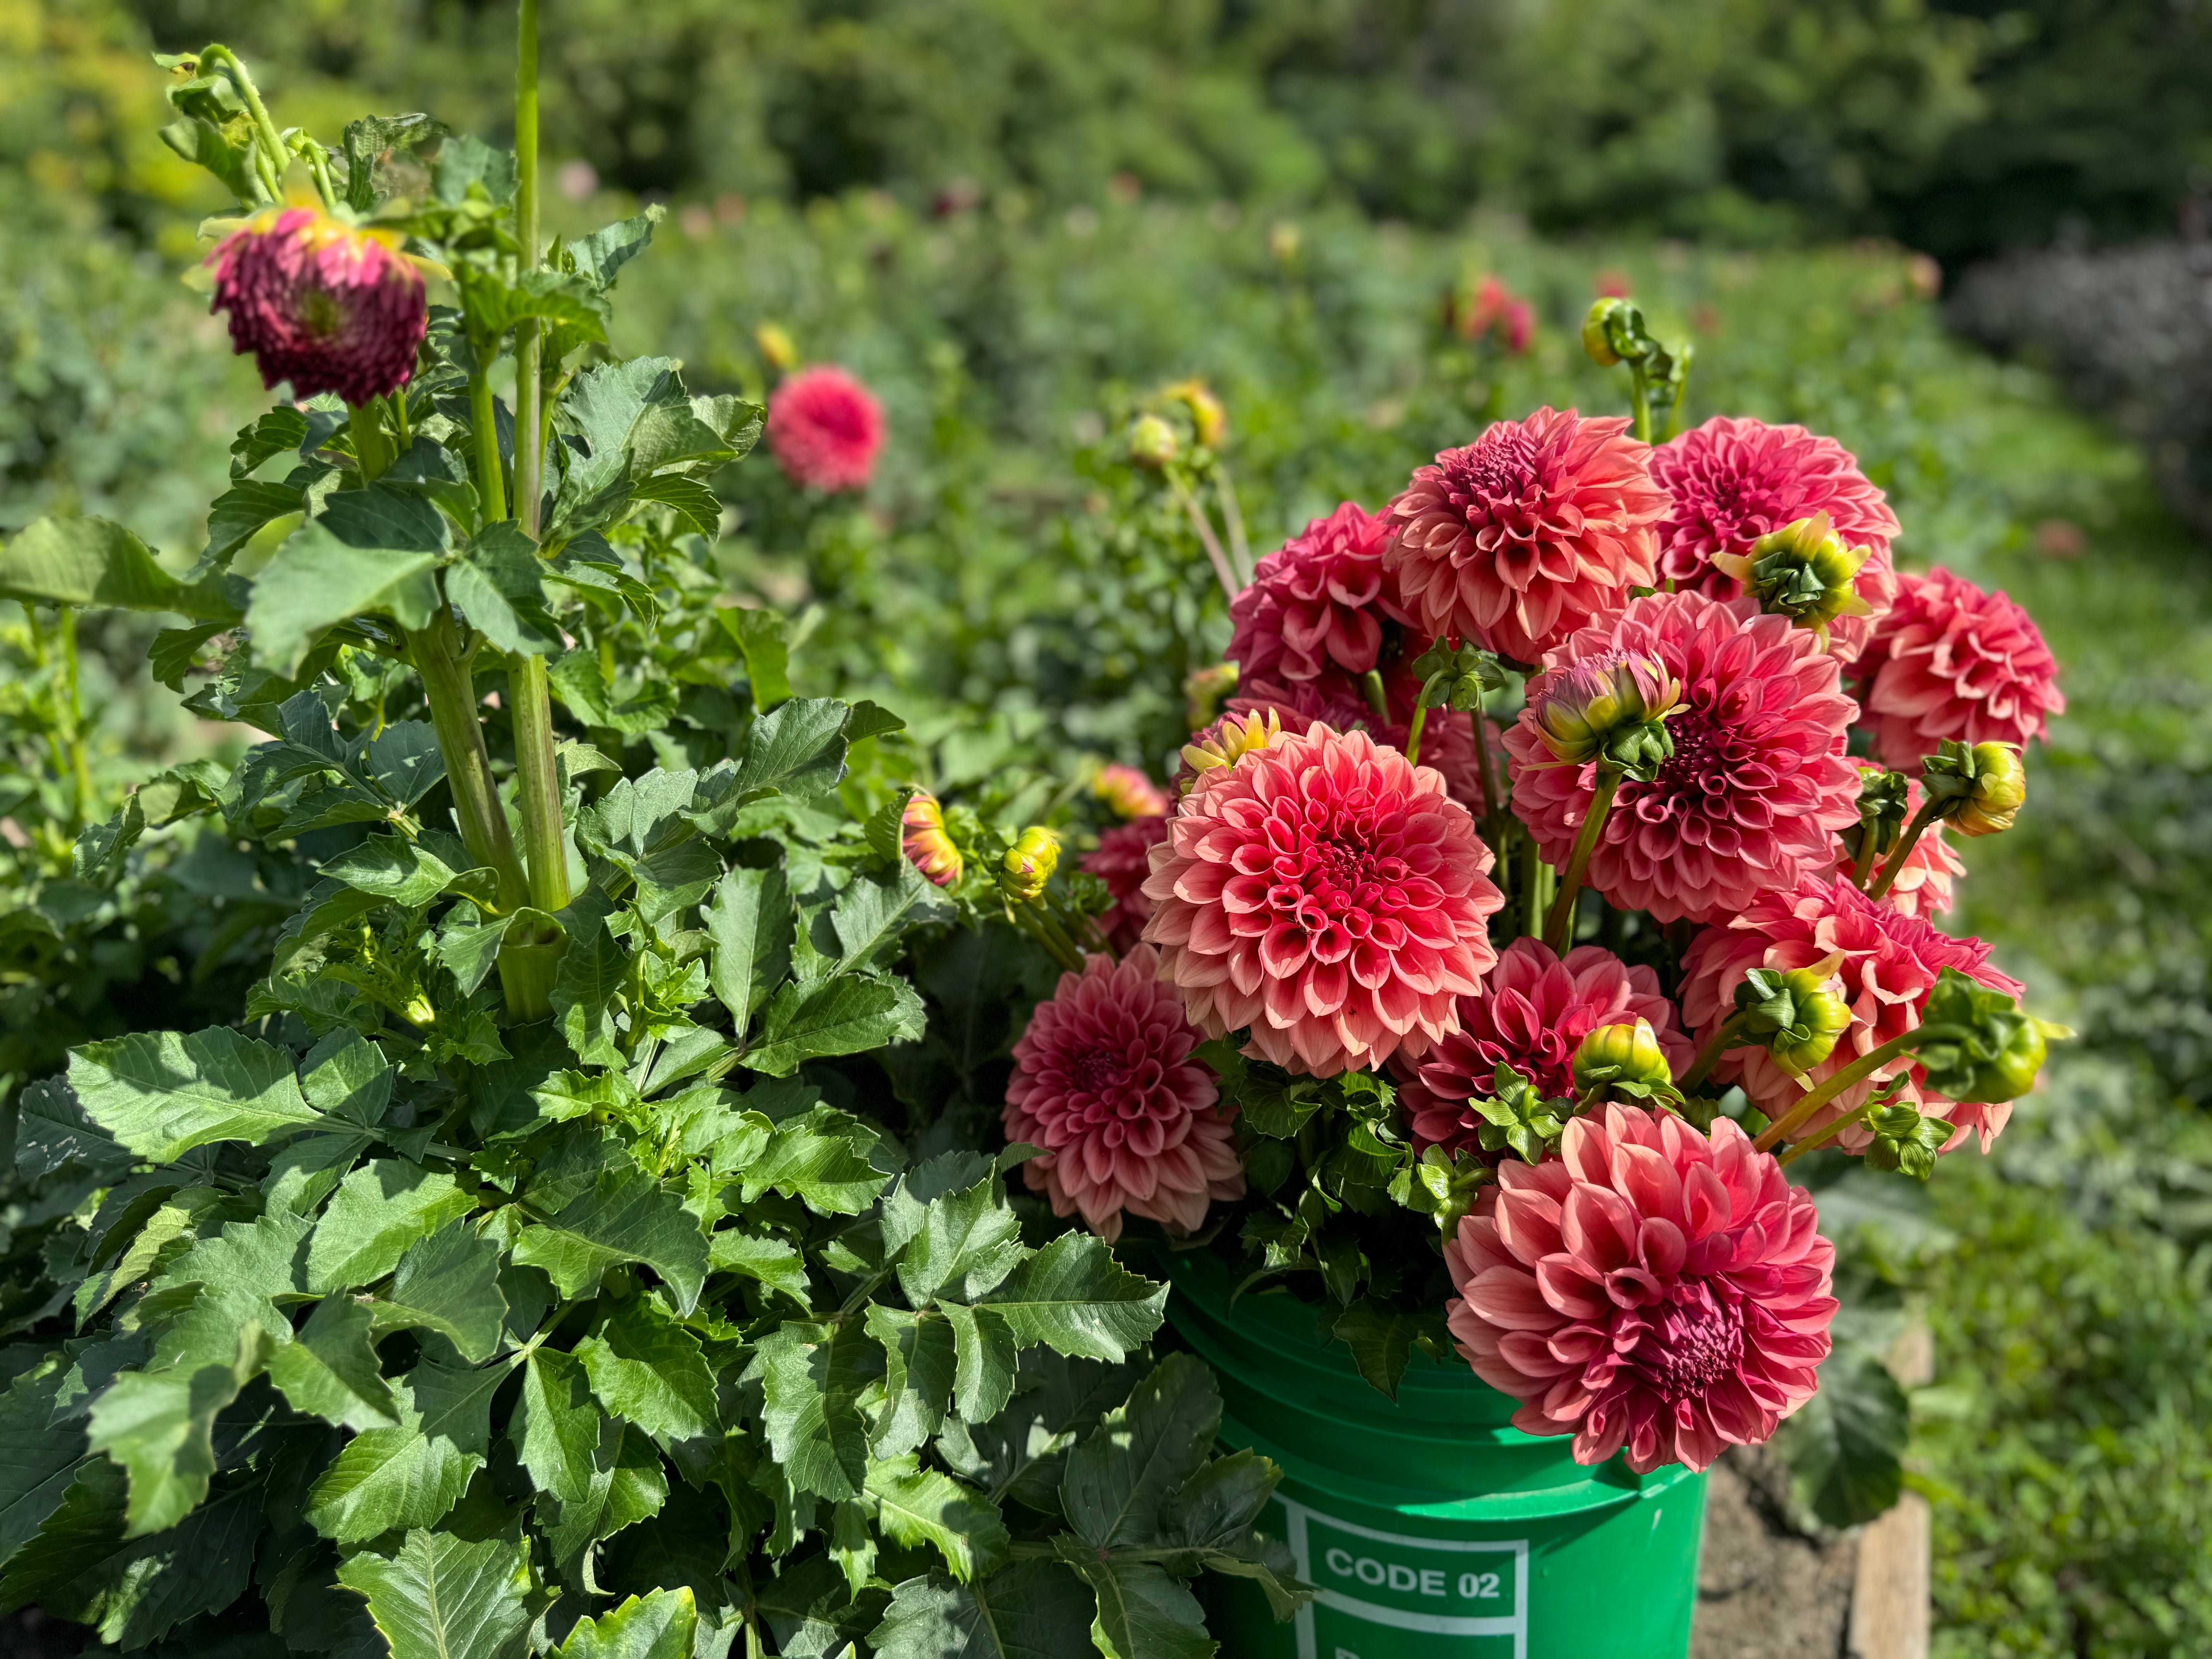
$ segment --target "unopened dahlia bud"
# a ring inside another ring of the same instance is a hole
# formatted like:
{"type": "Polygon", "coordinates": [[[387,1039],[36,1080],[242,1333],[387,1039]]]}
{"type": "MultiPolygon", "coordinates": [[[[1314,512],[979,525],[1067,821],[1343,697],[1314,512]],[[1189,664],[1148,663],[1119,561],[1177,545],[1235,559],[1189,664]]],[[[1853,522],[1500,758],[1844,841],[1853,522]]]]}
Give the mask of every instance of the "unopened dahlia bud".
{"type": "Polygon", "coordinates": [[[1586,316],[1580,334],[1586,354],[1597,365],[1609,367],[1621,362],[1620,337],[1625,335],[1633,307],[1626,299],[1606,295],[1595,301],[1586,316]]]}
{"type": "Polygon", "coordinates": [[[1217,448],[1227,431],[1227,417],[1224,405],[1204,380],[1191,378],[1165,388],[1161,396],[1183,403],[1191,416],[1198,444],[1207,448],[1217,448]]]}
{"type": "Polygon", "coordinates": [[[1235,690],[1239,681],[1239,665],[1234,662],[1224,662],[1192,672],[1183,682],[1188,723],[1194,732],[1213,723],[1218,717],[1222,703],[1235,690]]]}
{"type": "Polygon", "coordinates": [[[1860,569],[1873,555],[1871,546],[1847,547],[1833,530],[1828,513],[1822,510],[1756,539],[1747,554],[1719,553],[1712,557],[1713,567],[1735,578],[1771,614],[1783,614],[1825,637],[1828,624],[1838,617],[1871,615],[1871,607],[1859,596],[1855,585],[1860,569]]]}
{"type": "Polygon", "coordinates": [[[1031,904],[1040,898],[1057,866],[1060,844],[1054,832],[1041,825],[1033,825],[1025,830],[1001,860],[999,878],[1000,890],[1010,902],[1031,904]]]}
{"type": "Polygon", "coordinates": [[[1194,775],[1185,782],[1185,793],[1197,776],[1218,769],[1232,767],[1242,756],[1255,750],[1267,748],[1282,734],[1279,714],[1273,707],[1243,715],[1228,714],[1216,726],[1195,735],[1182,750],[1182,758],[1194,775]]]}
{"type": "Polygon", "coordinates": [[[1766,1039],[1774,1059],[1786,1071],[1800,1076],[1828,1059],[1854,1019],[1849,1005],[1835,987],[1835,957],[1808,967],[1788,970],[1759,969],[1751,970],[1734,993],[1736,1009],[1745,1014],[1747,1035],[1766,1039]]]}
{"type": "Polygon", "coordinates": [[[1969,979],[1954,969],[1944,969],[1922,1010],[1922,1026],[1929,1035],[1918,1047],[1916,1058],[1933,1091],[1961,1103],[2001,1103],[2025,1095],[2033,1086],[2046,1057],[2048,1040],[2073,1036],[2068,1028],[2040,1021],[2023,1012],[2012,995],[1969,979]]]}
{"type": "Polygon", "coordinates": [[[1969,745],[1947,739],[1937,754],[1923,761],[1923,786],[1929,799],[1939,804],[1938,811],[1963,836],[1975,836],[2000,833],[2011,828],[2027,796],[2025,772],[2017,744],[1994,741],[1969,745]]]}
{"type": "Polygon", "coordinates": [[[783,326],[773,321],[764,321],[755,328],[753,337],[757,348],[766,362],[779,374],[788,374],[799,364],[799,355],[793,338],[783,326]]]}
{"type": "Polygon", "coordinates": [[[407,384],[427,330],[427,295],[423,276],[398,250],[398,240],[388,233],[359,230],[315,208],[294,207],[264,210],[225,240],[208,258],[214,272],[213,311],[226,312],[235,351],[254,356],[266,388],[289,380],[295,400],[331,392],[352,405],[364,405],[407,384]]]}
{"type": "Polygon", "coordinates": [[[1954,1126],[1943,1119],[1924,1115],[1911,1104],[1899,1103],[1876,1109],[1868,1121],[1874,1138],[1863,1154],[1869,1167],[1886,1171],[1899,1171],[1924,1182],[1932,1175],[1938,1155],[1954,1132],[1954,1126]]]}
{"type": "Polygon", "coordinates": [[[1093,793],[1124,821],[1164,815],[1170,805],[1166,794],[1138,769],[1120,763],[1103,766],[1093,783],[1093,793]]]}
{"type": "Polygon", "coordinates": [[[1162,470],[1177,459],[1182,445],[1173,426],[1158,416],[1144,415],[1132,423],[1128,436],[1128,454],[1133,464],[1154,471],[1162,470]]]}
{"type": "Polygon", "coordinates": [[[1652,1093],[1672,1094],[1673,1072],[1650,1021],[1640,1017],[1632,1024],[1607,1024],[1591,1030],[1583,1040],[1573,1058],[1573,1076],[1578,1090],[1613,1088],[1637,1096],[1652,1093]]]}
{"type": "Polygon", "coordinates": [[[1577,766],[1602,759],[1619,766],[1631,776],[1649,782],[1674,751],[1664,723],[1680,704],[1680,685],[1656,659],[1636,652],[1611,652],[1548,672],[1533,684],[1530,703],[1538,736],[1559,763],[1577,766]]]}
{"type": "Polygon", "coordinates": [[[927,878],[939,886],[951,886],[958,882],[965,867],[962,854],[947,830],[941,804],[927,792],[918,792],[908,799],[902,818],[902,850],[908,860],[927,878]]]}

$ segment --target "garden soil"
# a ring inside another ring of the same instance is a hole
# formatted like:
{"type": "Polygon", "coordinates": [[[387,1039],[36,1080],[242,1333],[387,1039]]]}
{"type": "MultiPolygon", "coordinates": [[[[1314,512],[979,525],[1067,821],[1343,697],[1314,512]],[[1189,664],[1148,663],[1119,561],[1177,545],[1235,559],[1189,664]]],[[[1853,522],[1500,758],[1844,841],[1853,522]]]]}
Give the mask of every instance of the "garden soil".
{"type": "Polygon", "coordinates": [[[1714,1467],[1710,1478],[1692,1659],[1837,1659],[1843,1654],[1857,1550],[1850,1535],[1830,1534],[1808,1538],[1785,1520],[1786,1469],[1761,1448],[1731,1448],[1714,1467]]]}

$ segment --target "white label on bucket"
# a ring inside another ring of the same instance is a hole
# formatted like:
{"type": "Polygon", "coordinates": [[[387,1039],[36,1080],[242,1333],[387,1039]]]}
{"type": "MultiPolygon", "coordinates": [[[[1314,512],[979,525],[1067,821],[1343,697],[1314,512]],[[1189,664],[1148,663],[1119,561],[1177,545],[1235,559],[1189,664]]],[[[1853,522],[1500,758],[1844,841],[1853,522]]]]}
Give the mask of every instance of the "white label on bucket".
{"type": "Polygon", "coordinates": [[[1357,1632],[1345,1628],[1344,1621],[1465,1638],[1492,1638],[1453,1650],[1471,1659],[1494,1650],[1500,1659],[1527,1659],[1527,1540],[1469,1540],[1417,1537],[1376,1530],[1336,1519],[1278,1494],[1286,1516],[1286,1539],[1302,1578],[1319,1589],[1318,1602],[1301,1608],[1297,1617],[1299,1659],[1358,1659],[1357,1632]]]}

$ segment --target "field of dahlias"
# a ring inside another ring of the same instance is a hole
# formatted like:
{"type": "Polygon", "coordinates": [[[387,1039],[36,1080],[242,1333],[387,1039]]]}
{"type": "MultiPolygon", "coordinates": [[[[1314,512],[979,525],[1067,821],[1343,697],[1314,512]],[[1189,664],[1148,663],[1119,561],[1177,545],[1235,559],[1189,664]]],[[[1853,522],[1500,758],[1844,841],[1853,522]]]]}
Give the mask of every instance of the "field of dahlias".
{"type": "Polygon", "coordinates": [[[1915,1488],[1933,1504],[1938,1655],[2188,1655],[2212,1621],[2203,1335],[2212,1237],[2212,872],[2194,826],[2212,801],[2212,576],[2127,446],[1939,328],[1932,265],[1881,245],[1747,255],[1651,241],[1547,242],[1502,219],[1458,234],[1109,195],[1051,215],[1018,192],[640,206],[567,169],[388,120],[341,149],[279,137],[212,53],[171,78],[241,210],[199,283],[48,204],[0,252],[18,351],[0,394],[3,861],[0,1046],[15,1151],[0,1255],[0,1603],[90,1626],[114,1650],[185,1652],[942,1654],[1004,1618],[1039,1652],[1196,1655],[1236,1595],[1304,1595],[1262,1514],[1279,1471],[1212,1441],[1224,1392],[1148,1274],[1287,1278],[1376,1389],[1462,1355],[1528,1430],[1646,1479],[1771,1437],[1789,1526],[1824,1537],[1915,1488]],[[1935,1382],[1904,1395],[1875,1359],[1910,1320],[1934,1332],[1935,1382]],[[1474,529],[1521,514],[1554,562],[1527,578],[1474,529]],[[1632,1261],[1571,1206],[1604,1204],[1632,1261]]]}

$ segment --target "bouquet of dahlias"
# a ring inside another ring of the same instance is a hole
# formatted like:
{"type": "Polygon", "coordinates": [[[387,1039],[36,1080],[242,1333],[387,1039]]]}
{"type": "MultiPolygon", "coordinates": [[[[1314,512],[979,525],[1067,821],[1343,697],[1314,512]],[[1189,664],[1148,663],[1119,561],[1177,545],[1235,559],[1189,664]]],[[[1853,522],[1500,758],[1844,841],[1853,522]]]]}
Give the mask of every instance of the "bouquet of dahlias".
{"type": "MultiPolygon", "coordinates": [[[[1689,356],[1656,341],[1632,302],[1604,299],[1583,330],[1589,355],[1631,371],[1632,418],[1543,408],[1438,455],[1376,514],[1348,501],[1285,542],[1233,590],[1231,661],[1193,688],[1227,702],[1190,743],[1167,790],[1121,767],[1096,792],[1113,820],[1082,865],[1104,891],[1024,913],[1069,970],[1018,1044],[1003,1120],[1030,1187],[1109,1240],[1142,1217],[1176,1247],[1226,1256],[1244,1289],[1284,1288],[1314,1303],[1375,1387],[1394,1393],[1414,1349],[1463,1363],[1519,1401],[1518,1428],[1573,1438],[1577,1460],[1707,1468],[1726,1445],[1761,1443],[1812,1395],[1832,1339],[1833,1249],[1789,1164],[1823,1147],[1924,1181],[1943,1152],[1997,1135],[2058,1030],[2025,1014],[1986,945],[1938,929],[1962,870],[1954,840],[2002,831],[2024,800],[2023,747],[2063,706],[2050,653],[2020,608],[1948,572],[1896,568],[1897,518],[1840,444],[1797,428],[1723,416],[1653,443],[1654,406],[1673,424],[1689,356]]],[[[1200,526],[1218,574],[1228,562],[1197,504],[1218,435],[1182,430],[1180,388],[1132,428],[1131,447],[1200,526]]]]}

